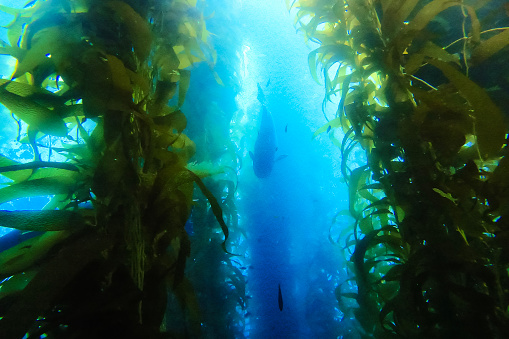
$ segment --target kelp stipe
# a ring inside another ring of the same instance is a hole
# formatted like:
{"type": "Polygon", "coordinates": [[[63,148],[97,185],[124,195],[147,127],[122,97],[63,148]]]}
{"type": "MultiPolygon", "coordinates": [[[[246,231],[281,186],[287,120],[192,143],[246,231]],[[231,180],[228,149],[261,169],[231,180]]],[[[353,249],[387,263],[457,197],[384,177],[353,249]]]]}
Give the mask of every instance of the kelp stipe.
{"type": "MultiPolygon", "coordinates": [[[[183,132],[187,119],[180,109],[185,100],[190,81],[189,65],[205,61],[212,67],[215,60],[208,60],[202,50],[209,48],[204,16],[192,1],[32,1],[23,9],[0,8],[14,17],[8,28],[9,41],[2,42],[1,53],[14,56],[18,61],[11,80],[1,80],[0,101],[28,126],[28,141],[33,148],[34,162],[20,164],[6,157],[0,157],[0,173],[14,182],[0,190],[0,200],[4,202],[27,196],[55,195],[44,211],[2,211],[0,222],[5,226],[46,232],[0,254],[0,275],[2,279],[0,294],[0,337],[5,338],[37,337],[98,338],[152,338],[185,335],[200,336],[199,306],[193,301],[196,293],[185,274],[186,262],[192,246],[185,228],[193,202],[193,183],[197,182],[211,204],[226,240],[229,231],[222,217],[221,206],[197,176],[186,167],[197,147],[183,132]],[[164,321],[169,289],[175,295],[183,312],[189,315],[183,328],[165,328],[164,321]],[[49,159],[41,159],[41,138],[47,135],[62,137],[60,147],[52,147],[49,159]],[[94,208],[83,208],[88,203],[94,208]]],[[[220,242],[208,245],[221,248],[220,242]]]]}
{"type": "Polygon", "coordinates": [[[360,337],[389,338],[508,337],[509,331],[507,291],[509,287],[506,233],[508,213],[507,106],[502,104],[508,88],[507,76],[487,78],[481,74],[508,74],[506,59],[509,42],[507,4],[503,1],[393,1],[343,0],[305,1],[287,1],[288,9],[295,8],[298,29],[321,46],[309,54],[310,71],[318,82],[318,68],[323,71],[326,93],[324,102],[337,95],[339,103],[336,115],[314,135],[327,131],[330,139],[342,150],[342,172],[349,185],[350,197],[349,211],[356,220],[345,243],[351,254],[347,264],[353,275],[353,279],[337,287],[336,294],[345,319],[355,317],[360,337]],[[358,146],[366,151],[367,165],[349,158],[358,146]],[[343,141],[336,140],[340,127],[344,135],[343,141]]]}

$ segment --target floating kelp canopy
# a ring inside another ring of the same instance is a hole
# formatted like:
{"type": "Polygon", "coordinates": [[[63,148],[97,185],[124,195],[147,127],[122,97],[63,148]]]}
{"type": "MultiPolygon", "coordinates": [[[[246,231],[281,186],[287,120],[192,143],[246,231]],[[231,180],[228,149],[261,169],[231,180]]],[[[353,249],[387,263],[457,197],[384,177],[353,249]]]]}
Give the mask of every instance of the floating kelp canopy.
{"type": "MultiPolygon", "coordinates": [[[[188,121],[182,109],[190,83],[192,65],[205,63],[218,83],[222,83],[214,68],[216,54],[210,42],[202,2],[181,0],[171,1],[119,1],[115,0],[49,1],[30,1],[21,9],[0,6],[0,10],[12,15],[12,21],[6,26],[8,41],[1,41],[0,53],[14,57],[18,61],[10,79],[0,80],[0,102],[13,114],[20,127],[18,139],[31,145],[33,159],[24,164],[6,156],[0,156],[0,173],[12,181],[0,190],[0,203],[31,196],[53,196],[42,211],[24,210],[0,211],[0,224],[17,230],[43,232],[0,253],[0,338],[40,337],[93,338],[147,338],[200,336],[203,322],[195,289],[185,271],[192,247],[196,245],[195,259],[209,248],[217,259],[209,270],[224,266],[234,284],[227,287],[233,311],[238,304],[245,308],[242,273],[230,263],[233,256],[227,248],[229,224],[235,226],[235,206],[231,198],[235,188],[232,181],[226,177],[219,184],[211,180],[205,185],[201,179],[224,170],[209,164],[188,164],[196,151],[196,144],[183,133],[188,121]],[[194,237],[185,230],[193,205],[194,211],[194,237]],[[42,139],[49,137],[59,141],[61,147],[43,145],[42,139]],[[221,185],[228,187],[228,196],[219,202],[215,197],[225,192],[221,185]],[[50,147],[48,158],[43,159],[39,149],[50,147]],[[180,307],[168,307],[176,313],[167,313],[168,299],[180,307]],[[183,321],[177,325],[171,320],[178,317],[183,321]],[[200,193],[194,192],[194,182],[200,193]]],[[[241,314],[234,312],[223,316],[241,325],[241,314]]]]}
{"type": "MultiPolygon", "coordinates": [[[[287,1],[288,9],[294,9],[297,28],[307,37],[321,45],[309,54],[310,69],[316,80],[320,69],[325,80],[325,102],[337,97],[339,102],[336,116],[316,132],[315,136],[324,133],[342,150],[342,172],[348,182],[350,194],[349,213],[356,218],[345,243],[350,255],[348,266],[355,277],[336,288],[336,296],[346,319],[356,318],[360,337],[389,338],[477,338],[481,337],[502,338],[509,336],[508,307],[509,269],[507,236],[509,192],[508,131],[509,112],[506,104],[509,87],[508,74],[509,19],[507,3],[503,1],[433,1],[301,0],[287,1]],[[360,166],[351,161],[349,155],[359,146],[367,153],[367,163],[360,166]]],[[[332,239],[342,245],[346,239],[332,239]]]]}

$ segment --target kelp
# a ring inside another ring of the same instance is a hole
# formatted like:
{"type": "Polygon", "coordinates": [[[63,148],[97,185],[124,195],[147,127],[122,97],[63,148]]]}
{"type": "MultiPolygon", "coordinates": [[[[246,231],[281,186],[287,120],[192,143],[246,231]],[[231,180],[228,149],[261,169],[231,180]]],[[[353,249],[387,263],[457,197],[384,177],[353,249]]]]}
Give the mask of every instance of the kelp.
{"type": "MultiPolygon", "coordinates": [[[[163,331],[199,334],[202,320],[196,291],[185,270],[193,246],[217,247],[224,257],[232,256],[227,250],[229,227],[225,221],[224,205],[187,165],[196,152],[196,144],[184,134],[187,122],[183,107],[191,81],[193,63],[206,62],[214,74],[215,53],[209,43],[205,20],[196,2],[182,1],[48,1],[36,0],[21,9],[0,8],[14,17],[7,27],[8,42],[1,42],[0,53],[12,56],[18,60],[11,78],[0,80],[0,101],[19,121],[20,140],[25,126],[34,156],[33,162],[21,163],[2,155],[0,159],[0,174],[13,181],[0,188],[0,199],[2,203],[35,196],[49,196],[50,201],[43,210],[0,210],[0,226],[42,233],[0,253],[0,328],[1,338],[39,337],[161,337],[163,331]],[[205,244],[191,241],[185,227],[193,206],[194,182],[206,197],[205,205],[213,211],[214,221],[207,223],[208,231],[214,233],[219,229],[225,241],[205,244]],[[168,295],[175,295],[183,312],[189,315],[184,330],[166,328],[165,315],[168,295]],[[41,145],[41,139],[47,136],[60,137],[58,147],[41,145]],[[42,159],[42,147],[49,147],[48,159],[42,159]]],[[[234,285],[244,294],[241,275],[234,285]]]]}
{"type": "Polygon", "coordinates": [[[346,264],[353,277],[336,289],[337,300],[345,318],[356,318],[359,336],[367,338],[410,338],[481,337],[504,338],[509,334],[507,291],[509,287],[506,233],[507,219],[507,183],[500,173],[507,173],[508,111],[498,98],[507,96],[508,79],[495,76],[486,79],[481,73],[507,75],[507,27],[499,26],[508,20],[501,1],[424,1],[304,0],[287,2],[288,10],[295,8],[297,28],[320,46],[309,54],[310,71],[315,81],[322,72],[325,79],[325,104],[341,93],[335,117],[316,131],[314,137],[326,132],[342,152],[341,169],[349,188],[349,211],[356,221],[340,234],[350,233],[345,240],[349,260],[346,264]],[[367,164],[352,158],[354,150],[365,150],[367,164]],[[336,139],[337,135],[344,138],[340,144],[336,139]]]}

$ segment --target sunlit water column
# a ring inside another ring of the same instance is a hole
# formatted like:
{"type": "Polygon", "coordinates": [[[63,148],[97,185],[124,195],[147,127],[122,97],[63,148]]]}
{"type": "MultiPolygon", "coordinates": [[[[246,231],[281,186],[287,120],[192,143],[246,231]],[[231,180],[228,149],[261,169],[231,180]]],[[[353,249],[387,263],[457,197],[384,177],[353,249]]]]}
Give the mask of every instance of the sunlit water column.
{"type": "Polygon", "coordinates": [[[342,191],[332,158],[340,158],[327,141],[311,140],[311,135],[324,121],[320,108],[324,90],[312,80],[308,69],[307,56],[310,50],[305,44],[302,36],[297,34],[282,0],[243,1],[240,16],[245,19],[241,24],[243,41],[241,73],[243,90],[239,95],[238,103],[241,110],[235,121],[236,126],[243,125],[246,137],[243,161],[244,165],[239,176],[239,196],[238,208],[248,232],[250,246],[249,255],[252,264],[248,272],[248,291],[252,296],[249,306],[248,337],[253,338],[308,338],[331,334],[328,328],[334,321],[334,282],[331,277],[336,275],[337,265],[336,254],[331,244],[327,242],[327,230],[335,209],[340,208],[338,201],[346,199],[338,193],[342,191]],[[253,147],[257,134],[256,123],[259,119],[260,104],[257,99],[257,83],[261,84],[267,100],[267,106],[273,115],[278,142],[278,150],[276,156],[285,154],[289,157],[275,163],[272,174],[267,178],[260,179],[254,176],[251,160],[247,154],[253,147]],[[283,310],[279,310],[278,295],[278,285],[282,286],[283,310]]]}

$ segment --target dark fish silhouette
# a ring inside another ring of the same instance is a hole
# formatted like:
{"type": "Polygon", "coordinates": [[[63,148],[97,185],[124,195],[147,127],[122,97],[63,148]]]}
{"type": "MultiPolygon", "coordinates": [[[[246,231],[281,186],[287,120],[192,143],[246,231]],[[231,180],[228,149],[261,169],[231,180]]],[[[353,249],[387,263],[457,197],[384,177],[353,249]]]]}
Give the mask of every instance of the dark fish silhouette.
{"type": "Polygon", "coordinates": [[[281,290],[280,284],[278,284],[278,303],[280,311],[284,310],[283,309],[283,300],[281,290]]]}
{"type": "Polygon", "coordinates": [[[285,127],[285,134],[287,132],[288,128],[288,123],[285,127]]]}
{"type": "Polygon", "coordinates": [[[264,178],[269,176],[272,171],[275,160],[275,154],[277,150],[275,129],[272,117],[265,104],[265,97],[260,85],[258,83],[258,95],[257,97],[261,104],[261,118],[258,136],[255,142],[254,152],[250,152],[250,155],[253,161],[253,166],[255,174],[258,178],[264,178]]]}

